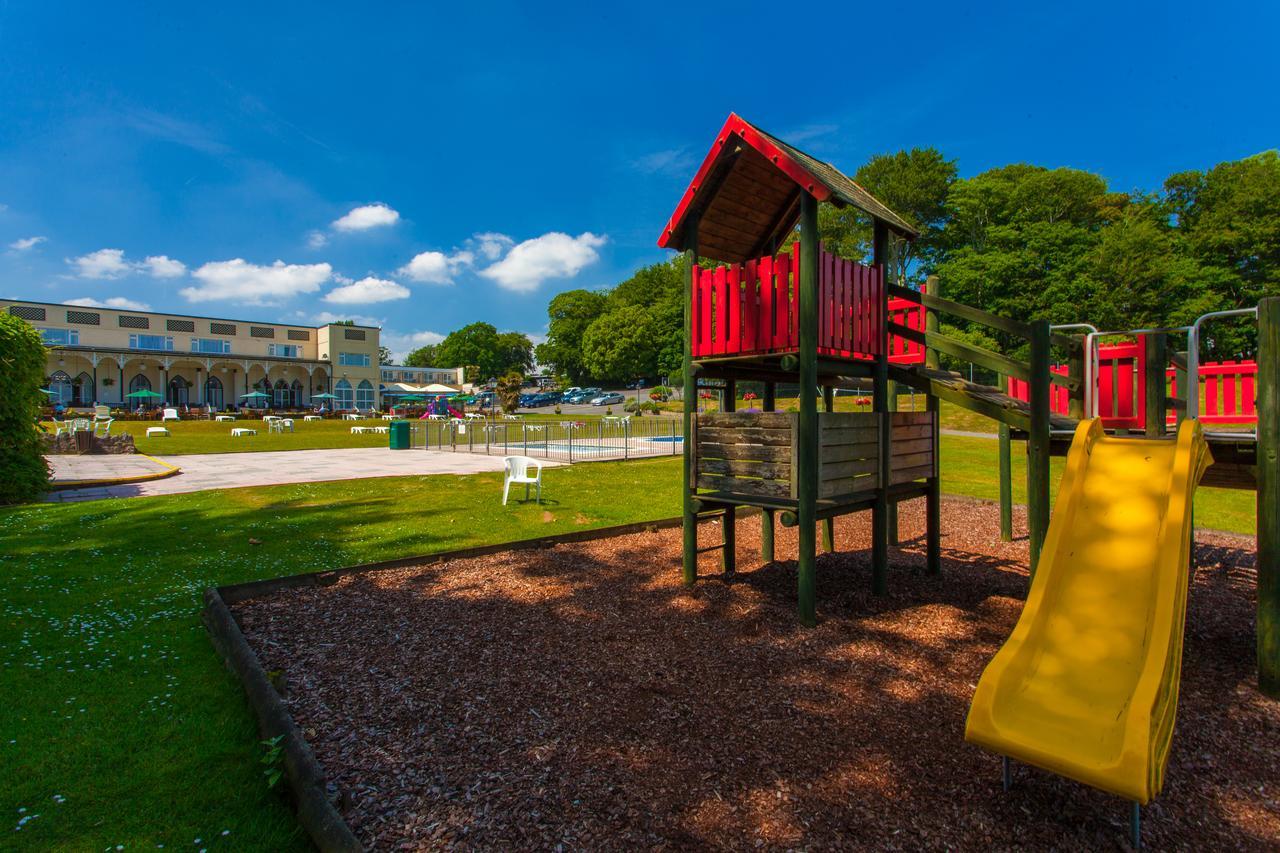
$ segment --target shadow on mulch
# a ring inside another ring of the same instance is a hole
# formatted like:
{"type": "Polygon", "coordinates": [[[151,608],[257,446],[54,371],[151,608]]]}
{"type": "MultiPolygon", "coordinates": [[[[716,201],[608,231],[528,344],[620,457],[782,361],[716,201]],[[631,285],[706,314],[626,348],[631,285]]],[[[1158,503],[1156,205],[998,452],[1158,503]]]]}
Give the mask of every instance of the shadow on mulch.
{"type": "MultiPolygon", "coordinates": [[[[380,849],[462,845],[488,849],[569,848],[1118,848],[1126,845],[1127,803],[1029,767],[1017,767],[1013,791],[1001,793],[999,758],[963,743],[963,725],[976,679],[1015,623],[1026,586],[1026,542],[999,543],[994,506],[950,499],[944,503],[943,571],[925,574],[920,502],[902,504],[903,547],[894,550],[889,595],[871,596],[867,514],[837,521],[837,553],[818,558],[819,626],[804,630],[795,619],[795,530],[778,529],[778,562],[759,564],[759,519],[739,522],[739,574],[729,581],[718,576],[718,554],[702,556],[699,585],[688,591],[679,584],[679,529],[348,577],[333,587],[289,590],[233,608],[266,667],[287,672],[290,708],[331,778],[351,796],[347,818],[365,845],[380,849]]],[[[1280,707],[1258,695],[1253,654],[1253,552],[1248,541],[1210,534],[1199,541],[1188,621],[1178,725],[1164,793],[1145,813],[1144,840],[1154,848],[1274,848],[1280,841],[1280,707]]],[[[705,524],[699,543],[719,542],[718,525],[705,524]]]]}

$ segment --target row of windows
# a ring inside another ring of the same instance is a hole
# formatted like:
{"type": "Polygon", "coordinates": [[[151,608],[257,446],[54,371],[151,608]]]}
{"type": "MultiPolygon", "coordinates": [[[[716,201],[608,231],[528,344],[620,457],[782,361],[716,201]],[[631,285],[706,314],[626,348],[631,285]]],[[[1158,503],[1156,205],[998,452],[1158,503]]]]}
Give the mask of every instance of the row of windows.
{"type": "MultiPolygon", "coordinates": [[[[94,400],[92,376],[84,372],[74,380],[62,370],[51,375],[49,383],[50,400],[68,405],[88,404],[94,400]]],[[[177,376],[170,380],[165,401],[180,405],[199,403],[221,408],[224,404],[224,386],[218,377],[210,376],[205,380],[203,399],[197,399],[192,392],[193,385],[183,377],[177,376]]],[[[362,380],[354,388],[348,380],[342,378],[334,385],[335,409],[373,409],[375,398],[373,386],[368,380],[362,380]]],[[[295,379],[291,383],[281,379],[272,384],[263,378],[253,385],[255,389],[271,397],[276,408],[297,408],[304,404],[303,384],[295,379]]],[[[153,390],[150,379],[145,374],[136,374],[128,381],[128,393],[153,390]]]]}
{"type": "MultiPolygon", "coordinates": [[[[131,334],[129,338],[129,348],[159,351],[174,351],[174,339],[170,336],[131,334]]],[[[232,352],[231,340],[210,338],[190,338],[190,352],[205,354],[228,354],[232,352]]],[[[41,328],[40,333],[45,344],[51,346],[79,346],[79,330],[41,328]]],[[[294,344],[273,344],[268,344],[268,355],[273,357],[292,358],[302,358],[301,346],[294,344]]],[[[339,364],[346,366],[371,366],[371,356],[367,353],[355,353],[339,352],[339,364]]]]}

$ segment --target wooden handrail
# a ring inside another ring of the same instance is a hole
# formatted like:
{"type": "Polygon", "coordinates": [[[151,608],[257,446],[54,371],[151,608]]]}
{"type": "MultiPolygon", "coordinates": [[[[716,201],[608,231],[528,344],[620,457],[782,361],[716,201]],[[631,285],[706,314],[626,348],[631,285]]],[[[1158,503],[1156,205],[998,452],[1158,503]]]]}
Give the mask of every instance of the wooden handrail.
{"type": "Polygon", "coordinates": [[[1027,364],[975,345],[964,343],[939,333],[918,330],[890,321],[887,326],[890,333],[958,358],[967,360],[978,366],[986,368],[1023,381],[1030,381],[1030,369],[1027,364]]]}
{"type": "Polygon", "coordinates": [[[889,295],[921,304],[927,308],[940,311],[1014,335],[1028,341],[1032,339],[1032,329],[1030,325],[1013,319],[998,316],[964,304],[890,283],[887,289],[889,295]]]}

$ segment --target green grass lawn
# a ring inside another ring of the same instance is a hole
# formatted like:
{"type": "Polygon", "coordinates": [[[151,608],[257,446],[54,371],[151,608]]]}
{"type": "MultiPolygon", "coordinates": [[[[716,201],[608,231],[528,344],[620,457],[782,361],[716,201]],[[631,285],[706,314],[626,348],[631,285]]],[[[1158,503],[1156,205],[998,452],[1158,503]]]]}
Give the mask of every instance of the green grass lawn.
{"type": "MultiPolygon", "coordinates": [[[[198,617],[205,587],[679,514],[679,459],[666,458],[639,462],[587,464],[546,470],[545,505],[499,505],[500,474],[400,478],[294,485],[70,504],[44,504],[0,510],[0,687],[6,698],[0,721],[0,804],[9,811],[9,845],[35,849],[191,847],[281,850],[306,847],[289,811],[264,783],[253,721],[238,686],[218,661],[198,617]]],[[[942,439],[944,491],[995,499],[996,441],[945,435],[942,439]]],[[[1197,521],[1204,527],[1253,532],[1253,493],[1204,489],[1197,497],[1197,521]]],[[[1015,444],[1015,501],[1025,495],[1022,446],[1015,444]]],[[[1062,462],[1054,459],[1055,489],[1062,462]]]]}
{"type": "Polygon", "coordinates": [[[501,475],[383,479],[271,487],[63,505],[36,505],[0,511],[1,689],[6,698],[0,721],[0,797],[10,844],[32,849],[153,848],[191,848],[196,837],[211,848],[289,849],[305,846],[288,811],[263,781],[254,726],[241,693],[212,650],[198,615],[204,587],[678,514],[678,459],[549,468],[544,475],[547,504],[500,506],[501,475]],[[13,830],[22,817],[36,814],[18,832],[13,830]]]}

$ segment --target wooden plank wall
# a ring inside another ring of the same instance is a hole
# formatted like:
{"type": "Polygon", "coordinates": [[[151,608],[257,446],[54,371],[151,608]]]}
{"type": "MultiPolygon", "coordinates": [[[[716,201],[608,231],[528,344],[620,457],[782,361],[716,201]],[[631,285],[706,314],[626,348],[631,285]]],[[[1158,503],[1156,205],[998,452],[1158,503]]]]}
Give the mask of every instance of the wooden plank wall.
{"type": "Polygon", "coordinates": [[[789,499],[792,495],[792,448],[796,413],[721,412],[698,414],[696,424],[695,486],[699,488],[749,496],[789,499]]]}
{"type": "Polygon", "coordinates": [[[878,483],[878,414],[870,412],[819,413],[819,499],[875,490],[878,483]]]}
{"type": "Polygon", "coordinates": [[[937,426],[937,412],[890,412],[891,430],[891,467],[890,486],[925,478],[937,476],[937,461],[934,451],[937,426]]]}

